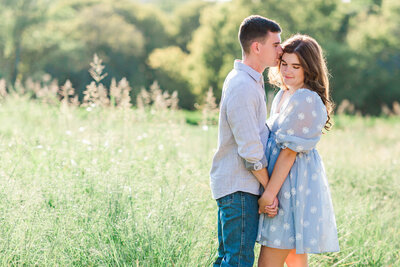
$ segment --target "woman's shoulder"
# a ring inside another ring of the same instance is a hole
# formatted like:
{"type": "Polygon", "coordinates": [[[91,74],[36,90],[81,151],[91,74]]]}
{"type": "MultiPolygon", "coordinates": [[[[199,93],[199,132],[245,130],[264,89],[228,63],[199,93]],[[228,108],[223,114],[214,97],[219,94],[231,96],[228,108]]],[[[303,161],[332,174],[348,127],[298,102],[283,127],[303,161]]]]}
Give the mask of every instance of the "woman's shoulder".
{"type": "Polygon", "coordinates": [[[293,95],[293,96],[296,95],[299,97],[303,97],[301,98],[308,97],[314,97],[318,96],[319,97],[318,93],[317,93],[314,91],[310,89],[306,88],[300,88],[298,89],[297,89],[293,95]]]}
{"type": "Polygon", "coordinates": [[[298,104],[306,102],[306,103],[313,104],[319,104],[323,102],[317,92],[314,91],[307,88],[301,88],[296,90],[292,97],[293,101],[297,102],[298,104]]]}

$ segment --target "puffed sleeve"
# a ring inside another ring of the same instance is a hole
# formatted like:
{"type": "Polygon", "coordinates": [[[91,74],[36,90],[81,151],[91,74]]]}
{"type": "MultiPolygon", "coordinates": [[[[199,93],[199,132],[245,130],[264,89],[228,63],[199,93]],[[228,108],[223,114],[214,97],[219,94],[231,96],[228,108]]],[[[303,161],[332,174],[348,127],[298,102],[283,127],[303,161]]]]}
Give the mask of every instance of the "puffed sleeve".
{"type": "Polygon", "coordinates": [[[285,109],[279,114],[278,121],[278,129],[276,132],[276,142],[282,149],[287,148],[300,153],[308,151],[314,148],[320,139],[323,127],[324,127],[327,120],[327,113],[326,108],[321,99],[317,93],[307,89],[298,89],[293,95],[285,109]]]}

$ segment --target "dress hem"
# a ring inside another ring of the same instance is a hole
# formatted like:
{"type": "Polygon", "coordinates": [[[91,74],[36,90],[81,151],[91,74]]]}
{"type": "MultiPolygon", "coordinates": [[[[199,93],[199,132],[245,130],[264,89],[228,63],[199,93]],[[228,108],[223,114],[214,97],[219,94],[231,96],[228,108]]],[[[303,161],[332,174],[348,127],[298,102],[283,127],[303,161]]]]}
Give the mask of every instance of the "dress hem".
{"type": "Polygon", "coordinates": [[[265,242],[257,240],[256,241],[256,242],[263,246],[271,248],[282,249],[294,249],[296,250],[296,254],[314,254],[331,253],[338,252],[341,250],[339,249],[335,249],[323,251],[312,251],[306,252],[305,250],[299,251],[293,246],[293,247],[288,248],[284,247],[280,247],[272,245],[268,245],[268,243],[264,241],[265,242]]]}

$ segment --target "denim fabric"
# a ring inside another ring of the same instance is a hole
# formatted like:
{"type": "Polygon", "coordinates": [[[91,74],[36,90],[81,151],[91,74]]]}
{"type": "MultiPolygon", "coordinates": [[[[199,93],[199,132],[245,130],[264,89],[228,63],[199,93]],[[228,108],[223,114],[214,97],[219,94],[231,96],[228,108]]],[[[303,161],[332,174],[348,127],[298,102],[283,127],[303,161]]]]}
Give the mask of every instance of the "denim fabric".
{"type": "Polygon", "coordinates": [[[227,267],[228,266],[253,266],[254,260],[254,247],[258,230],[258,222],[259,218],[258,209],[258,200],[259,196],[244,192],[239,191],[217,199],[218,211],[218,238],[219,242],[218,257],[214,264],[214,267],[219,266],[227,267]]]}

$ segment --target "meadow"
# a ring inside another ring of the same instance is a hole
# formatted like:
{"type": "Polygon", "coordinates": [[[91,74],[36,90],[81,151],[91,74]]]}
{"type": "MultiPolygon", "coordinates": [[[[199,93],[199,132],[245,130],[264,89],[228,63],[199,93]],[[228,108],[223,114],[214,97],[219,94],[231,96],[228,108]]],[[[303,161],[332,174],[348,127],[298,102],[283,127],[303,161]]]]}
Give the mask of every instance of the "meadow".
{"type": "MultiPolygon", "coordinates": [[[[200,114],[167,109],[161,111],[150,107],[144,109],[130,108],[125,109],[93,107],[85,108],[41,103],[26,96],[14,95],[0,101],[0,265],[76,266],[210,266],[216,254],[217,245],[216,204],[212,198],[209,186],[209,169],[217,141],[217,125],[201,126],[192,124],[200,114]]],[[[400,197],[400,117],[378,118],[340,115],[335,117],[335,128],[323,136],[318,148],[326,167],[336,215],[341,252],[310,256],[310,266],[400,266],[400,260],[400,197]]]]}

